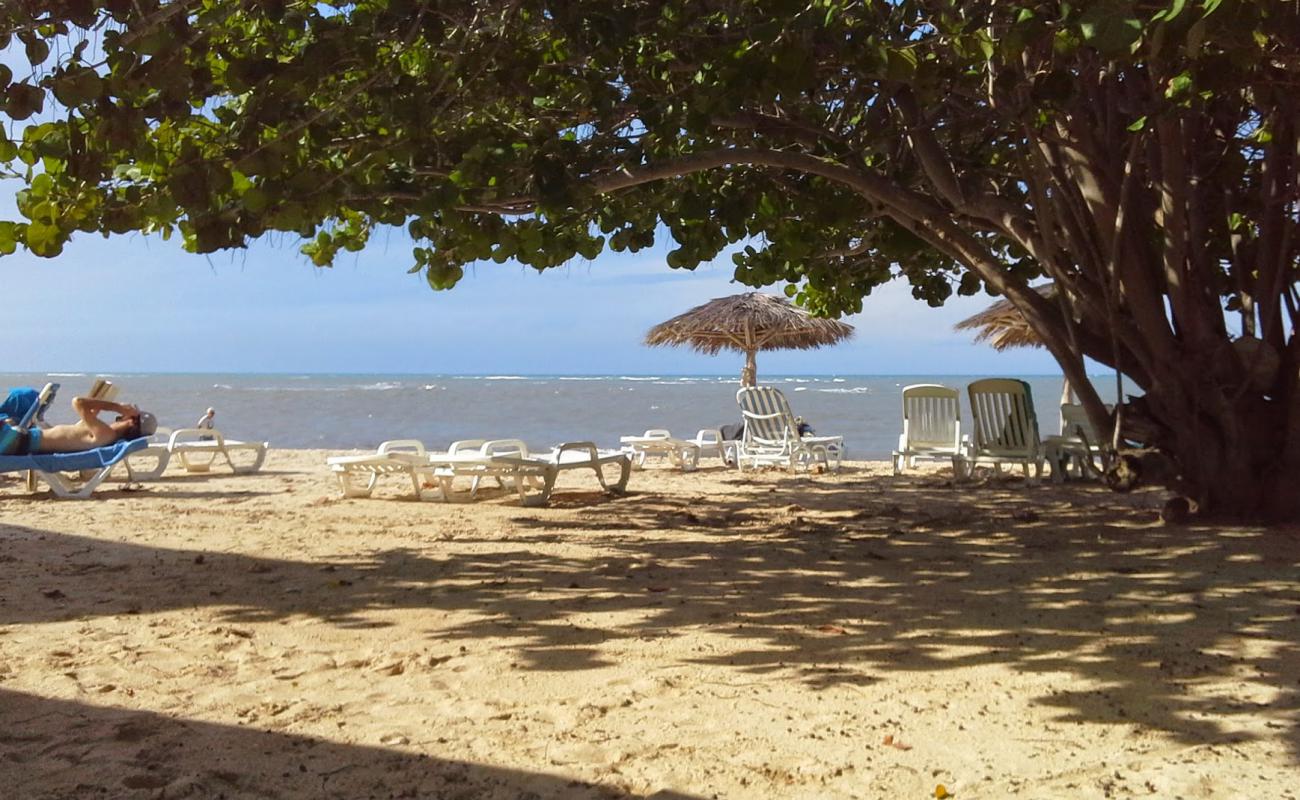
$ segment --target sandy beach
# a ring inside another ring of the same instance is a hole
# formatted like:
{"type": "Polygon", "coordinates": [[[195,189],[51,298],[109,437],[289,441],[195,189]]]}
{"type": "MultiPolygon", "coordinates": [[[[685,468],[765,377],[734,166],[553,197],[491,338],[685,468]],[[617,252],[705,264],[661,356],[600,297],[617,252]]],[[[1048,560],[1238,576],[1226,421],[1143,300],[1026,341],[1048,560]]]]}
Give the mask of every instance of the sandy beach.
{"type": "Polygon", "coordinates": [[[0,780],[10,798],[166,798],[935,797],[938,786],[956,798],[1300,798],[1300,530],[1163,524],[1158,492],[1116,495],[1099,486],[986,479],[958,487],[937,467],[895,479],[883,463],[850,463],[838,474],[638,471],[624,496],[605,497],[588,475],[564,474],[550,508],[523,508],[512,495],[491,492],[475,503],[414,502],[403,479],[390,478],[370,500],[342,499],[319,451],[273,450],[261,474],[178,475],[128,492],[109,485],[88,503],[29,496],[12,476],[0,481],[0,780]]]}

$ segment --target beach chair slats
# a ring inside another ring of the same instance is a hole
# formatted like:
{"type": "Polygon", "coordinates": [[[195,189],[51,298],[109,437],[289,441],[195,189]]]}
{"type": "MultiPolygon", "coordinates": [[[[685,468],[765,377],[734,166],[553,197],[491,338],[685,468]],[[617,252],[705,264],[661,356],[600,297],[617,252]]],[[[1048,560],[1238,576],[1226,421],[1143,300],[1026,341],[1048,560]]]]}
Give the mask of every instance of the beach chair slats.
{"type": "Polygon", "coordinates": [[[838,468],[843,452],[843,438],[836,436],[801,437],[798,431],[798,424],[783,393],[775,387],[743,387],[737,393],[737,401],[746,424],[737,451],[738,466],[781,465],[793,470],[799,466],[810,467],[818,462],[832,468],[838,468]]]}
{"type": "Polygon", "coordinates": [[[898,449],[893,452],[894,475],[901,474],[906,466],[913,466],[918,459],[948,459],[957,454],[960,444],[960,399],[956,389],[936,384],[917,384],[904,387],[902,395],[903,415],[903,431],[900,435],[898,449]]]}
{"type": "Polygon", "coordinates": [[[993,378],[976,381],[969,385],[968,392],[972,415],[973,442],[971,452],[954,458],[954,466],[959,473],[976,464],[991,464],[998,469],[1003,462],[1023,464],[1027,478],[1030,464],[1036,466],[1036,474],[1041,474],[1044,457],[1029,385],[1021,380],[993,378]]]}

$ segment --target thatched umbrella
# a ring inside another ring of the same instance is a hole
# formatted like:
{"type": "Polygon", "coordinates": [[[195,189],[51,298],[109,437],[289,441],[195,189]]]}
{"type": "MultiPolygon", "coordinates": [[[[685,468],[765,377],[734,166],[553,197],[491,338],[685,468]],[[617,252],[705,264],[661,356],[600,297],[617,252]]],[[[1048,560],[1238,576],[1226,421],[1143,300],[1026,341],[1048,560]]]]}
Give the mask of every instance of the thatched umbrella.
{"type": "Polygon", "coordinates": [[[746,360],[741,376],[742,385],[753,386],[756,381],[756,354],[758,350],[809,349],[837,343],[853,336],[853,326],[835,320],[816,318],[782,298],[760,293],[752,292],[712,300],[652,328],[645,338],[646,345],[687,345],[702,353],[715,355],[724,348],[744,352],[746,360]]]}
{"type": "MultiPolygon", "coordinates": [[[[1001,351],[1014,347],[1042,347],[1043,343],[1022,315],[1008,299],[1001,299],[984,310],[954,325],[955,330],[977,330],[975,342],[989,342],[996,350],[1001,351]]],[[[1055,299],[1055,288],[1053,283],[1046,283],[1034,288],[1045,298],[1051,300],[1055,299]]]]}
{"type": "MultiPolygon", "coordinates": [[[[1013,347],[1044,347],[1042,340],[1011,302],[1005,298],[994,303],[984,310],[954,325],[955,330],[977,330],[975,342],[987,342],[996,350],[1000,352],[1013,347]]],[[[1056,291],[1054,283],[1050,282],[1032,288],[1046,299],[1056,301],[1056,291]]],[[[1062,392],[1062,404],[1073,403],[1075,399],[1071,384],[1065,379],[1062,392]]]]}

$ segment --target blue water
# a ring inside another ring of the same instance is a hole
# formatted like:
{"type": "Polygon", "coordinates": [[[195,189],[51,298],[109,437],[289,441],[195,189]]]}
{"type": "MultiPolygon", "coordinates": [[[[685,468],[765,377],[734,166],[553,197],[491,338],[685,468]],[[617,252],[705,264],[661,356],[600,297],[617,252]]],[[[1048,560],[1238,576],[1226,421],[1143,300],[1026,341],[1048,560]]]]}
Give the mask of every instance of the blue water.
{"type": "MultiPolygon", "coordinates": [[[[462,438],[522,438],[532,447],[544,448],[561,441],[591,440],[602,446],[616,446],[619,436],[661,427],[688,438],[698,430],[739,421],[734,397],[739,385],[736,376],[541,376],[152,374],[104,375],[120,387],[119,400],[135,403],[156,414],[162,426],[191,427],[209,406],[216,408],[216,426],[230,438],[268,440],[274,447],[339,449],[372,448],[387,438],[416,438],[437,449],[462,438]]],[[[900,391],[910,383],[941,383],[961,389],[979,376],[759,376],[762,382],[783,389],[795,413],[808,421],[819,435],[844,435],[850,459],[884,459],[895,446],[900,428],[900,391]]],[[[0,373],[0,387],[61,382],[60,394],[46,420],[55,423],[72,421],[71,397],[88,390],[95,374],[0,373]]],[[[1044,436],[1055,432],[1062,381],[1060,377],[1024,377],[1031,385],[1044,436]]],[[[1098,386],[1112,388],[1109,380],[1098,378],[1098,386]]]]}

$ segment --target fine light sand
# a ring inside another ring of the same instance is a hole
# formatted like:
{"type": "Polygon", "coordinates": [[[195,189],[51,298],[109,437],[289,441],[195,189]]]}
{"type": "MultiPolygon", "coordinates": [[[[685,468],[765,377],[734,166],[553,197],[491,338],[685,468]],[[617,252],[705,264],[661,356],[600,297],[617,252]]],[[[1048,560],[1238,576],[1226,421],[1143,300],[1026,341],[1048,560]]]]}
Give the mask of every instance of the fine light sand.
{"type": "Polygon", "coordinates": [[[987,479],[957,489],[938,468],[895,480],[884,464],[854,464],[832,476],[651,469],[633,474],[627,495],[611,499],[593,490],[591,475],[566,475],[550,508],[521,508],[513,497],[493,492],[474,504],[410,501],[408,483],[390,477],[373,500],[342,500],[317,451],[273,451],[259,476],[178,476],[131,492],[108,486],[94,502],[55,501],[0,479],[0,796],[15,798],[139,798],[934,797],[939,784],[956,798],[1297,798],[1300,788],[1300,534],[1296,529],[1177,527],[1158,521],[1159,494],[1114,495],[1095,485],[1027,488],[1019,480],[987,479]]]}

